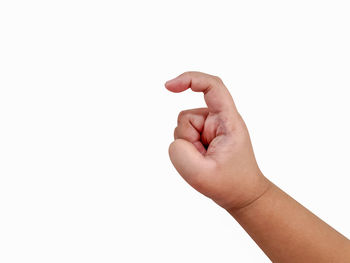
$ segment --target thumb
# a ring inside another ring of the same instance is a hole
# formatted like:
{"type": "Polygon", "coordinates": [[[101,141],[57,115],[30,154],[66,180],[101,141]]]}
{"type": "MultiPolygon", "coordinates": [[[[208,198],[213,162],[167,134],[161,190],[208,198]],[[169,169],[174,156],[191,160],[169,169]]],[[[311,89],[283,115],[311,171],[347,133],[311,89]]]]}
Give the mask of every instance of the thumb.
{"type": "Polygon", "coordinates": [[[171,161],[178,172],[188,183],[192,185],[205,170],[206,163],[207,163],[205,158],[191,142],[181,139],[177,139],[169,145],[169,154],[171,161]]]}

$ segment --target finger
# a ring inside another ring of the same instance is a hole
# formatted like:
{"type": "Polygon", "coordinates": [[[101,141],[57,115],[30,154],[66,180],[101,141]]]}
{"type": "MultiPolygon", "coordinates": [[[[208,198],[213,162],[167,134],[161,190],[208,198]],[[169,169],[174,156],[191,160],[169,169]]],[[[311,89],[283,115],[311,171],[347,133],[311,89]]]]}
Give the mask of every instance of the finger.
{"type": "Polygon", "coordinates": [[[207,151],[205,147],[204,146],[201,141],[195,141],[197,142],[193,142],[193,144],[201,154],[205,155],[207,151]]]}
{"type": "Polygon", "coordinates": [[[206,150],[201,141],[201,132],[203,131],[204,125],[205,120],[208,114],[208,108],[200,108],[198,109],[193,109],[180,112],[178,119],[178,125],[174,131],[174,139],[183,139],[188,141],[194,144],[194,145],[200,153],[205,154],[206,150]]]}
{"type": "Polygon", "coordinates": [[[185,132],[181,129],[178,128],[180,127],[176,127],[174,131],[174,140],[182,139],[192,143],[197,149],[200,153],[205,154],[207,151],[202,142],[201,143],[200,135],[192,130],[190,132],[192,133],[186,132],[185,132]]]}
{"type": "Polygon", "coordinates": [[[202,172],[206,165],[206,161],[204,157],[196,148],[193,144],[185,140],[177,139],[169,146],[169,155],[172,162],[177,171],[182,175],[185,180],[191,184],[195,181],[202,172]]]}
{"type": "Polygon", "coordinates": [[[201,135],[195,130],[193,126],[186,125],[183,125],[176,127],[174,131],[174,140],[181,139],[185,140],[192,143],[197,149],[200,153],[204,154],[206,153],[206,149],[203,144],[201,140],[201,135]]]}
{"type": "Polygon", "coordinates": [[[207,74],[199,72],[185,72],[177,77],[165,83],[167,89],[173,92],[181,92],[186,90],[189,88],[196,92],[203,92],[205,100],[209,110],[209,112],[214,113],[224,112],[225,113],[237,113],[233,100],[229,92],[223,83],[220,78],[207,74]]]}
{"type": "Polygon", "coordinates": [[[178,125],[181,123],[189,122],[190,123],[200,132],[202,131],[204,124],[205,121],[209,113],[208,108],[196,108],[198,109],[193,109],[182,111],[179,113],[177,121],[178,125]]]}
{"type": "Polygon", "coordinates": [[[180,138],[193,142],[200,140],[200,135],[203,130],[205,121],[208,114],[209,113],[207,108],[201,108],[197,109],[194,109],[182,111],[179,113],[177,121],[177,126],[175,130],[174,135],[175,139],[180,138]]]}
{"type": "Polygon", "coordinates": [[[183,139],[188,141],[191,142],[199,141],[201,139],[201,135],[198,132],[191,124],[187,123],[186,124],[182,124],[176,127],[174,131],[174,139],[183,139]]]}

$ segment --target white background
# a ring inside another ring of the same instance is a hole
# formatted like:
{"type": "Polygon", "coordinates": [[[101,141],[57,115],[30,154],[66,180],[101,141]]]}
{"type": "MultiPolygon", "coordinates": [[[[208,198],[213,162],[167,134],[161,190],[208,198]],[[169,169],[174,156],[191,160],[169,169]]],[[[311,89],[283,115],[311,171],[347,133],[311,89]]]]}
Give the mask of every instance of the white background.
{"type": "Polygon", "coordinates": [[[346,236],[350,236],[349,188],[350,80],[350,5],[347,1],[77,1],[0,1],[0,262],[270,262],[244,231],[225,211],[189,187],[176,172],[169,161],[167,152],[179,110],[204,106],[202,95],[193,93],[171,94],[163,86],[165,81],[187,70],[197,70],[220,76],[231,92],[249,128],[259,165],[267,177],[346,236]]]}

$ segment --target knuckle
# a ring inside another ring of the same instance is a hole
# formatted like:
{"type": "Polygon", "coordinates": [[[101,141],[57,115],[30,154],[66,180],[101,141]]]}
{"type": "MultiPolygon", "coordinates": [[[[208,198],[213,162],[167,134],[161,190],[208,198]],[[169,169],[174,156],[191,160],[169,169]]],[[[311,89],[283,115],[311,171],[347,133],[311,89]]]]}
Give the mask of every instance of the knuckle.
{"type": "Polygon", "coordinates": [[[181,111],[178,115],[178,117],[177,120],[179,124],[183,119],[185,119],[186,114],[187,116],[187,111],[185,110],[183,111],[181,111]]]}
{"type": "Polygon", "coordinates": [[[191,71],[185,71],[187,72],[183,72],[183,73],[179,75],[182,77],[192,77],[190,76],[194,73],[191,71]]]}
{"type": "Polygon", "coordinates": [[[187,71],[186,71],[182,74],[185,75],[191,75],[197,73],[194,71],[189,70],[187,71]]]}
{"type": "Polygon", "coordinates": [[[178,137],[177,133],[178,135],[178,131],[176,130],[178,130],[177,126],[174,130],[173,136],[174,134],[174,139],[177,139],[178,137]]]}
{"type": "Polygon", "coordinates": [[[174,141],[171,143],[170,144],[168,148],[169,157],[170,156],[172,156],[174,151],[174,147],[176,143],[176,141],[174,141]]]}
{"type": "Polygon", "coordinates": [[[218,84],[222,85],[223,83],[222,79],[218,76],[213,76],[213,80],[218,84]]]}

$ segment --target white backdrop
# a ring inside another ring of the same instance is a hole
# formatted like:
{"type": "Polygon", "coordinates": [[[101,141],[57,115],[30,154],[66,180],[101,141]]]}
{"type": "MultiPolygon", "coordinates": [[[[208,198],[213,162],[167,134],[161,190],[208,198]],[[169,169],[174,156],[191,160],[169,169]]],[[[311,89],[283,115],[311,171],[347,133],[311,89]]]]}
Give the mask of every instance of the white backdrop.
{"type": "Polygon", "coordinates": [[[349,100],[350,76],[350,5],[347,1],[55,1],[0,1],[0,262],[270,262],[228,213],[189,187],[176,172],[169,161],[167,152],[179,110],[204,106],[202,95],[193,93],[171,94],[163,86],[165,81],[187,70],[196,70],[220,76],[231,92],[249,128],[259,165],[267,177],[346,236],[350,236],[349,186],[350,182],[349,151],[350,147],[349,100]]]}

